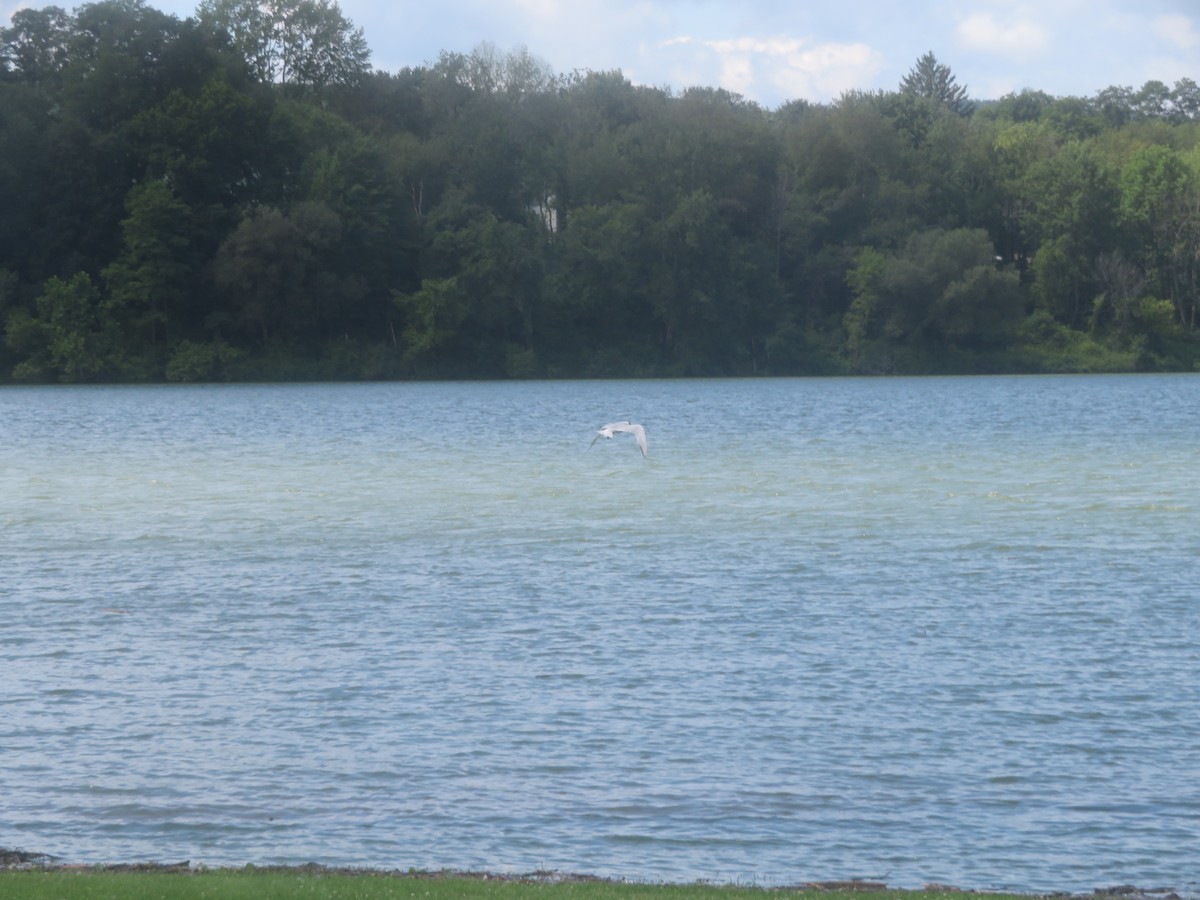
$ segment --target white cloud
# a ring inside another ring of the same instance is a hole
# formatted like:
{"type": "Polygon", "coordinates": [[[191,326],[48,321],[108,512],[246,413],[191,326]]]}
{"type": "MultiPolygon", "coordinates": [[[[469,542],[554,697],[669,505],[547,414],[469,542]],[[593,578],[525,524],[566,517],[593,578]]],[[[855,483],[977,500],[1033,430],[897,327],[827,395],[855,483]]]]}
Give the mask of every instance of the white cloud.
{"type": "Polygon", "coordinates": [[[1183,15],[1164,15],[1154,19],[1151,24],[1152,31],[1156,36],[1182,50],[1189,50],[1200,46],[1200,33],[1193,21],[1183,15]]]}
{"type": "Polygon", "coordinates": [[[956,29],[956,35],[960,42],[969,49],[1006,56],[1028,56],[1045,48],[1048,43],[1048,36],[1045,30],[1030,19],[1019,19],[1001,24],[991,13],[981,12],[969,16],[959,22],[956,29]]]}
{"type": "Polygon", "coordinates": [[[545,18],[558,16],[561,9],[561,3],[557,0],[514,0],[514,4],[520,12],[535,18],[545,18]]]}
{"type": "Polygon", "coordinates": [[[658,47],[669,54],[674,79],[681,84],[713,84],[771,106],[793,99],[831,100],[849,89],[868,86],[883,66],[882,56],[864,43],[818,43],[782,35],[768,38],[750,37],[704,40],[688,36],[675,37],[659,42],[658,47]]]}
{"type": "Polygon", "coordinates": [[[846,44],[820,44],[790,53],[783,59],[783,65],[774,67],[770,80],[783,91],[786,99],[802,98],[809,99],[832,99],[853,88],[868,87],[884,66],[883,55],[863,43],[846,44]]]}
{"type": "Polygon", "coordinates": [[[788,38],[759,39],[743,37],[731,39],[706,41],[705,45],[715,53],[720,63],[718,83],[721,87],[736,93],[747,95],[751,93],[760,76],[770,80],[770,73],[785,64],[786,58],[797,51],[803,42],[788,38]]]}
{"type": "Polygon", "coordinates": [[[9,27],[11,20],[11,16],[20,10],[31,7],[29,2],[4,2],[0,4],[0,27],[9,27]]]}

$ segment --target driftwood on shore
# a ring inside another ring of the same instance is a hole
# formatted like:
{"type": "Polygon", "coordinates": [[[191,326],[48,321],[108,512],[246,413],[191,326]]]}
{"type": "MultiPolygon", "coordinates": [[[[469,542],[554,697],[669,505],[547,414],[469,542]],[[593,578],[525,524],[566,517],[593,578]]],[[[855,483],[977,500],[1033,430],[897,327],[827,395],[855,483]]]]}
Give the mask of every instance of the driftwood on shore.
{"type": "Polygon", "coordinates": [[[0,867],[7,868],[26,865],[51,863],[55,858],[48,854],[28,851],[18,848],[8,848],[0,847],[0,867]]]}

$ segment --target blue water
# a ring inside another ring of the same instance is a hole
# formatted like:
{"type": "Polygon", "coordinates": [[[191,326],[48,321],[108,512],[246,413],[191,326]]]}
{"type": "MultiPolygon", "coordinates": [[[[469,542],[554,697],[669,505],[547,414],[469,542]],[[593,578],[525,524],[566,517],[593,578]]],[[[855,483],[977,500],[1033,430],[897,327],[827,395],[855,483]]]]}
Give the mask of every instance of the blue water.
{"type": "Polygon", "coordinates": [[[86,862],[189,859],[211,865],[292,863],[526,871],[541,867],[645,880],[790,882],[862,876],[906,887],[932,881],[1017,890],[1083,890],[1124,882],[1196,892],[1200,872],[1200,376],[1090,377],[0,389],[0,843],[86,862]],[[651,455],[643,460],[629,434],[588,446],[599,424],[629,417],[646,425],[651,455]]]}

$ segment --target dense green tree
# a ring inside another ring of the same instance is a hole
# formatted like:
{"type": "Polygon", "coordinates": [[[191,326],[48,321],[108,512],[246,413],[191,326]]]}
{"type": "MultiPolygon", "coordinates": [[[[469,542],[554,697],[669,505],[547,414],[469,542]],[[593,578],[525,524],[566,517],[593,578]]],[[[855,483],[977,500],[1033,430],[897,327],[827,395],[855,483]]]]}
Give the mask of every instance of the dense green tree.
{"type": "Polygon", "coordinates": [[[13,13],[10,26],[0,29],[0,72],[10,72],[22,81],[42,85],[55,81],[66,66],[70,58],[72,33],[71,19],[61,7],[51,5],[38,9],[19,9],[13,13]]]}
{"type": "Polygon", "coordinates": [[[1014,123],[1038,121],[1046,110],[1053,104],[1054,98],[1043,91],[1024,89],[1018,93],[1010,93],[989,107],[980,111],[986,115],[1005,119],[1014,123]]]}
{"type": "Polygon", "coordinates": [[[1099,255],[1117,240],[1116,227],[1119,199],[1115,174],[1094,149],[1080,142],[1070,142],[1052,155],[1039,160],[1029,170],[1023,189],[1025,201],[1030,211],[1027,219],[1030,232],[1041,247],[1035,258],[1035,273],[1041,282],[1038,293],[1044,306],[1060,321],[1072,327],[1085,325],[1091,314],[1091,304],[1099,292],[1093,264],[1099,255]]]}
{"type": "Polygon", "coordinates": [[[214,264],[215,283],[226,300],[234,323],[244,334],[256,336],[264,342],[315,339],[329,326],[337,324],[339,307],[360,297],[362,286],[356,279],[341,277],[330,264],[330,252],[340,240],[343,222],[328,206],[320,203],[301,203],[288,213],[272,207],[253,208],[219,249],[214,264]]]}
{"type": "Polygon", "coordinates": [[[732,361],[722,357],[736,352],[737,309],[733,304],[727,270],[731,237],[721,218],[715,198],[706,189],[698,189],[681,197],[675,208],[655,223],[648,236],[657,253],[649,270],[649,295],[657,326],[657,337],[666,361],[680,374],[697,374],[700,361],[705,359],[724,368],[732,361]],[[706,345],[710,338],[716,339],[721,346],[706,345]]]}
{"type": "Polygon", "coordinates": [[[1132,99],[1137,115],[1144,117],[1164,118],[1168,116],[1171,104],[1171,91],[1164,82],[1153,80],[1145,83],[1140,90],[1135,93],[1132,99]]]}
{"type": "Polygon", "coordinates": [[[1024,309],[1016,273],[999,271],[995,266],[991,241],[986,232],[978,229],[929,230],[914,234],[901,251],[890,255],[870,248],[861,252],[848,276],[854,295],[846,323],[850,351],[869,371],[890,371],[905,352],[929,352],[938,345],[966,349],[1003,345],[1015,332],[1024,309]]]}
{"type": "Polygon", "coordinates": [[[184,26],[175,18],[150,7],[142,0],[99,0],[79,7],[74,14],[69,65],[63,70],[64,96],[72,113],[88,126],[102,132],[116,132],[141,110],[158,102],[175,86],[172,82],[175,78],[188,79],[192,78],[191,63],[178,60],[173,52],[184,26]]]}
{"type": "Polygon", "coordinates": [[[1093,331],[1101,331],[1111,328],[1122,332],[1131,330],[1141,304],[1146,295],[1146,277],[1141,267],[1118,252],[1110,250],[1097,257],[1096,270],[1101,292],[1094,307],[1091,326],[1093,331]]]}
{"type": "Polygon", "coordinates": [[[1190,78],[1183,78],[1176,82],[1171,95],[1171,110],[1169,118],[1176,124],[1187,122],[1200,122],[1200,85],[1190,78]]]}
{"type": "Polygon", "coordinates": [[[0,220],[0,267],[32,277],[40,272],[42,257],[38,241],[43,209],[53,182],[47,162],[50,100],[43,92],[29,85],[0,80],[0,197],[6,198],[0,220]]]}
{"type": "MultiPolygon", "coordinates": [[[[1131,88],[1124,86],[1111,86],[1098,92],[1091,106],[1102,116],[1105,123],[1110,127],[1122,127],[1131,121],[1135,113],[1135,98],[1131,88]]],[[[1088,105],[1081,99],[1076,98],[1075,102],[1080,116],[1087,115],[1088,105]]]]}
{"type": "Polygon", "coordinates": [[[240,89],[222,72],[216,73],[194,91],[174,90],[161,103],[140,111],[129,124],[148,175],[168,182],[176,193],[189,204],[210,209],[212,215],[221,216],[221,211],[230,209],[253,198],[254,183],[267,167],[265,137],[268,127],[269,107],[259,97],[240,89]]]}
{"type": "Polygon", "coordinates": [[[635,140],[630,129],[642,118],[646,96],[655,96],[655,92],[635,87],[619,72],[575,72],[567,81],[555,142],[559,156],[558,162],[559,180],[556,186],[558,206],[558,227],[569,228],[572,209],[585,206],[604,205],[631,192],[630,156],[635,140]]]}
{"type": "Polygon", "coordinates": [[[546,350],[552,368],[565,373],[573,363],[582,375],[639,375],[647,373],[633,361],[655,358],[654,329],[647,301],[645,274],[651,252],[645,237],[649,222],[645,207],[632,199],[597,205],[578,206],[572,211],[571,226],[556,240],[553,270],[545,291],[546,350]],[[580,343],[578,335],[589,335],[589,342],[580,343]]]}
{"type": "Polygon", "coordinates": [[[128,195],[126,202],[127,217],[121,224],[124,245],[121,254],[103,272],[112,306],[125,321],[131,332],[128,343],[134,347],[141,345],[153,349],[166,343],[171,337],[172,325],[179,321],[181,303],[193,284],[197,269],[190,242],[190,211],[162,181],[152,181],[135,186],[128,195]]]}
{"type": "MultiPolygon", "coordinates": [[[[35,121],[41,158],[31,163],[34,186],[40,192],[28,223],[31,248],[23,269],[33,278],[66,277],[80,269],[96,275],[120,253],[120,224],[129,187],[145,178],[171,174],[161,165],[163,137],[152,125],[176,128],[174,115],[182,106],[171,99],[193,96],[223,64],[220,50],[190,24],[155,11],[138,0],[109,0],[80,7],[72,20],[69,63],[63,70],[45,118],[35,121]]],[[[236,127],[237,119],[212,125],[223,129],[236,127]]],[[[202,144],[192,150],[193,158],[208,149],[202,144]]],[[[220,139],[237,145],[239,139],[227,134],[220,139]]]]}
{"type": "Polygon", "coordinates": [[[9,317],[6,332],[8,344],[25,358],[14,370],[15,379],[35,381],[49,379],[70,383],[85,382],[118,377],[122,374],[122,351],[117,322],[110,305],[86,273],[78,273],[69,280],[54,278],[48,280],[41,295],[37,298],[35,316],[19,310],[9,317]]]}
{"type": "Polygon", "coordinates": [[[501,217],[455,189],[431,213],[427,223],[434,235],[427,252],[427,273],[417,291],[396,293],[399,307],[413,315],[405,334],[408,361],[426,365],[430,351],[440,347],[443,354],[474,374],[503,375],[507,358],[524,353],[522,366],[535,365],[537,332],[541,305],[544,225],[529,213],[517,222],[501,217]]]}
{"type": "Polygon", "coordinates": [[[343,15],[338,3],[330,0],[203,0],[197,10],[202,21],[223,31],[261,81],[312,88],[338,84],[355,84],[368,74],[370,53],[362,31],[343,15]]]}
{"type": "Polygon", "coordinates": [[[927,99],[960,115],[965,115],[971,112],[973,105],[969,97],[967,87],[959,85],[949,67],[938,62],[934,53],[930,51],[920,57],[915,65],[901,80],[899,87],[900,93],[927,99]]]}
{"type": "Polygon", "coordinates": [[[996,238],[998,255],[1005,261],[1025,270],[1035,248],[1035,226],[1033,220],[1036,198],[1028,187],[1031,172],[1057,151],[1057,145],[1053,131],[1039,122],[1027,121],[1010,124],[1001,123],[991,137],[987,153],[990,160],[989,173],[996,189],[995,206],[991,212],[998,224],[996,238]]]}
{"type": "Polygon", "coordinates": [[[1194,321],[1196,313],[1198,264],[1196,258],[1200,243],[1200,172],[1189,166],[1179,154],[1166,147],[1150,146],[1135,152],[1121,172],[1121,192],[1120,207],[1122,218],[1133,233],[1137,254],[1158,294],[1171,298],[1182,324],[1194,321]]]}
{"type": "MultiPolygon", "coordinates": [[[[425,278],[416,290],[409,292],[395,292],[395,304],[404,313],[407,324],[403,332],[404,360],[421,373],[438,373],[438,360],[447,358],[447,347],[453,348],[459,341],[461,330],[468,317],[470,299],[452,275],[445,278],[425,278]]],[[[457,368],[465,362],[454,354],[447,360],[457,368]]]]}

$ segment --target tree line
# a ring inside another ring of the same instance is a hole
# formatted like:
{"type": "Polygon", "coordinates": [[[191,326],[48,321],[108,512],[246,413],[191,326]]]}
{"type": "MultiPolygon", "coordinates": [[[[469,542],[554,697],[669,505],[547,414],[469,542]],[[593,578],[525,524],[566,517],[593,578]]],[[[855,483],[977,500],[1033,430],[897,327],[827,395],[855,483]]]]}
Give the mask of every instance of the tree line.
{"type": "Polygon", "coordinates": [[[797,100],[771,110],[718,88],[672,90],[633,85],[620,71],[554,72],[523,48],[504,52],[488,44],[393,73],[372,70],[365,37],[331,0],[206,0],[184,21],[135,0],[103,0],[75,8],[20,9],[0,35],[0,380],[32,382],[741,375],[875,373],[1193,370],[1200,359],[1200,87],[1190,80],[1105,89],[1091,98],[1055,97],[1033,89],[979,104],[931,52],[892,91],[848,92],[828,105],[797,100]]]}

